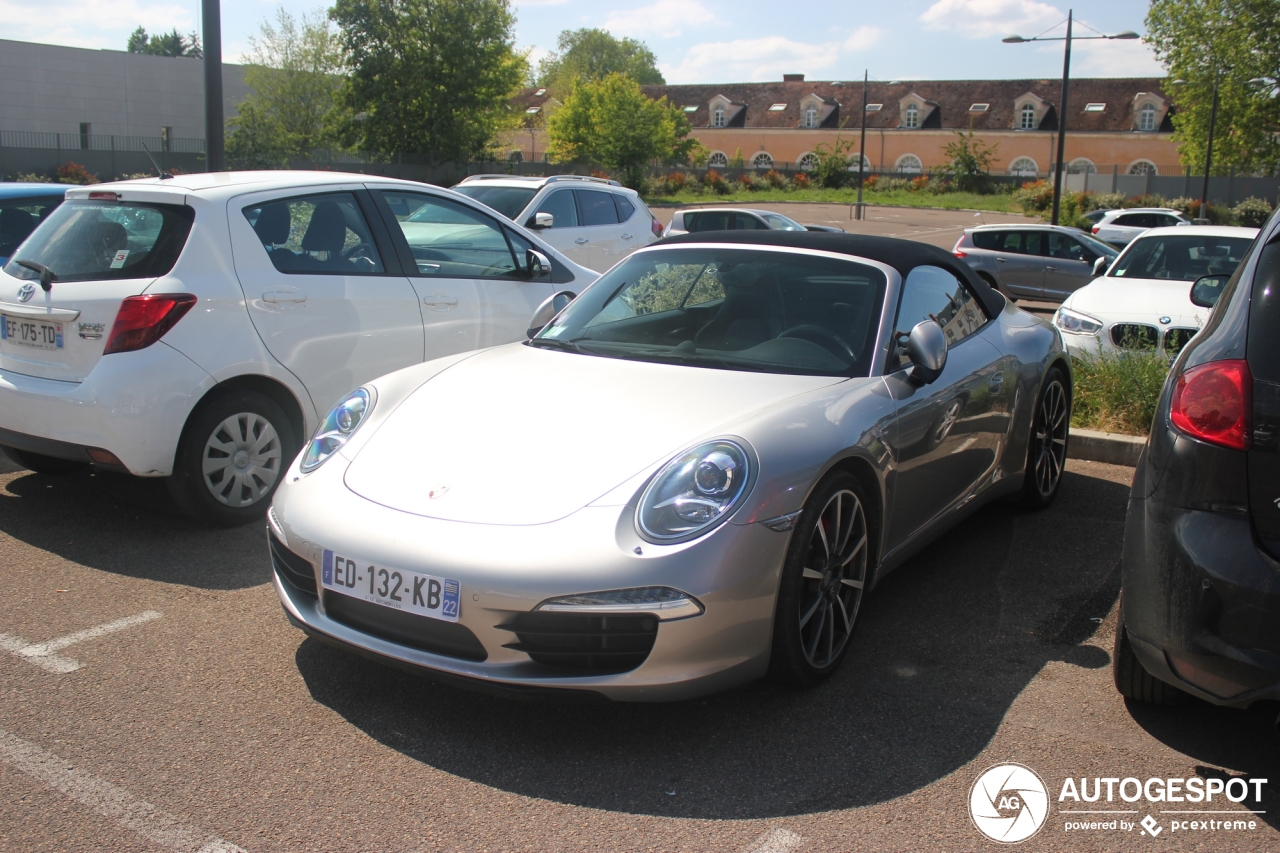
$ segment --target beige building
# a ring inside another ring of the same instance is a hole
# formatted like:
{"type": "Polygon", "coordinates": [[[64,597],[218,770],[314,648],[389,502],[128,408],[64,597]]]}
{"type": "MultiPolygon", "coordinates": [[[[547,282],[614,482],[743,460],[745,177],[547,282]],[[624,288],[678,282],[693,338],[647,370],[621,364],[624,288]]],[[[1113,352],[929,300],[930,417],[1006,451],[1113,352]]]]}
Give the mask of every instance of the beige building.
{"type": "MultiPolygon", "coordinates": [[[[997,147],[993,174],[1046,175],[1055,161],[1061,82],[1051,80],[1007,80],[872,82],[867,87],[865,166],[872,171],[919,174],[947,163],[943,148],[956,139],[956,131],[972,131],[989,146],[997,147]]],[[[805,169],[814,166],[816,148],[840,138],[859,140],[863,91],[862,81],[806,81],[803,74],[788,74],[781,82],[644,86],[650,97],[667,99],[684,110],[696,136],[711,152],[709,166],[726,167],[739,150],[747,167],[805,169]]],[[[1065,157],[1070,172],[1085,173],[1098,171],[1122,175],[1177,174],[1180,170],[1177,152],[1171,138],[1171,103],[1162,90],[1163,81],[1151,78],[1073,79],[1070,90],[1065,157]]],[[[510,152],[526,160],[543,158],[546,142],[539,118],[553,103],[545,89],[528,89],[512,104],[525,111],[531,129],[509,137],[510,152]]]]}

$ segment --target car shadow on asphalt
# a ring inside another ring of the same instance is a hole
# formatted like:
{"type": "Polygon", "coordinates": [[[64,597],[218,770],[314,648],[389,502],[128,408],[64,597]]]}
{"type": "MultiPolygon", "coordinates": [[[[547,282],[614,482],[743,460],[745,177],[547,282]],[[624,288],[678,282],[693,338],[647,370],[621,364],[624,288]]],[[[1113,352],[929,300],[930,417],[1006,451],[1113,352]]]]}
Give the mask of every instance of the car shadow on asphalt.
{"type": "Polygon", "coordinates": [[[3,460],[5,467],[0,470],[0,533],[84,566],[121,575],[212,590],[235,590],[271,582],[271,574],[263,523],[228,529],[207,528],[182,514],[173,503],[162,480],[87,469],[68,474],[50,475],[21,470],[3,460]]]}
{"type": "Polygon", "coordinates": [[[985,748],[1018,695],[1049,660],[1060,660],[1091,669],[1110,665],[1108,653],[1086,644],[1120,592],[1118,562],[1128,489],[1121,484],[1068,472],[1058,503],[1040,515],[999,503],[976,513],[888,577],[869,595],[850,656],[832,680],[807,691],[758,682],[704,699],[672,704],[580,704],[516,702],[446,686],[305,639],[294,657],[312,697],[388,747],[436,769],[519,795],[620,812],[709,819],[765,818],[852,807],[893,799],[930,784],[966,764],[985,748]]]}

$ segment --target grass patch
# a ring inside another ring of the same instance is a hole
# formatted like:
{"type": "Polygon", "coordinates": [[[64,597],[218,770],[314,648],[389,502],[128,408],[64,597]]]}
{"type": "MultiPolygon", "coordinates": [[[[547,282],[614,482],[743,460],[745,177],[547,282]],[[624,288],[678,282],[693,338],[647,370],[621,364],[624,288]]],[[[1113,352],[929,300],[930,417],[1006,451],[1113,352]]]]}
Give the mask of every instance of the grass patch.
{"type": "Polygon", "coordinates": [[[1074,393],[1071,427],[1146,436],[1153,421],[1160,394],[1169,369],[1168,357],[1144,352],[1124,352],[1098,357],[1089,357],[1073,360],[1074,393]]]}
{"type": "MultiPolygon", "coordinates": [[[[698,193],[684,191],[677,194],[646,196],[645,201],[649,204],[672,205],[712,205],[728,203],[762,203],[813,202],[851,205],[857,201],[856,189],[786,189],[741,190],[723,195],[705,191],[698,193]]],[[[884,192],[869,190],[864,192],[863,201],[867,204],[955,209],[971,209],[1010,213],[1021,213],[1010,195],[992,195],[962,192],[936,194],[899,190],[884,192]]]]}

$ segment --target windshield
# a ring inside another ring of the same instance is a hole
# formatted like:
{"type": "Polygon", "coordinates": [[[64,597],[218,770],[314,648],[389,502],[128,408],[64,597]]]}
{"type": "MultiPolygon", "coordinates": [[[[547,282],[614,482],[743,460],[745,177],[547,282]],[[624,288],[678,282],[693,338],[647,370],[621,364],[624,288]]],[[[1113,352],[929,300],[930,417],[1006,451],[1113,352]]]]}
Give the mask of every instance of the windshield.
{"type": "Polygon", "coordinates": [[[1083,234],[1075,235],[1083,244],[1097,255],[1106,257],[1110,260],[1114,260],[1119,256],[1119,251],[1110,245],[1103,242],[1089,235],[1083,234]]]}
{"type": "Polygon", "coordinates": [[[453,188],[458,192],[474,199],[482,203],[510,219],[515,220],[526,207],[536,194],[537,190],[533,188],[475,185],[460,185],[453,188]]]}
{"type": "Polygon", "coordinates": [[[627,360],[668,362],[697,367],[807,375],[869,376],[886,281],[882,271],[856,261],[761,249],[673,248],[633,255],[604,275],[529,344],[627,360]]]}
{"type": "Polygon", "coordinates": [[[1108,277],[1120,277],[1193,281],[1204,275],[1233,273],[1252,243],[1252,238],[1236,237],[1175,235],[1144,236],[1135,240],[1108,272],[1108,277]]]}
{"type": "Polygon", "coordinates": [[[783,215],[772,213],[762,214],[772,230],[803,231],[807,230],[805,227],[783,215]]]}
{"type": "Polygon", "coordinates": [[[17,278],[38,279],[40,274],[20,265],[19,260],[41,264],[51,270],[58,281],[102,280],[157,277],[169,272],[178,258],[191,227],[194,211],[187,206],[103,201],[68,200],[47,216],[3,268],[17,278]]]}

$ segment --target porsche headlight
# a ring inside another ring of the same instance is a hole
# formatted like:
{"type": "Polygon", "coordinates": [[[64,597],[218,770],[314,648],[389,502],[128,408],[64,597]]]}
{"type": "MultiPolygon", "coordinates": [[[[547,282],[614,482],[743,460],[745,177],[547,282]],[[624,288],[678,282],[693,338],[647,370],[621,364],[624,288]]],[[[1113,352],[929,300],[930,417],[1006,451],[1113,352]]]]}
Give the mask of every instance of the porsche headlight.
{"type": "Polygon", "coordinates": [[[319,427],[305,450],[300,466],[302,472],[309,472],[317,468],[346,443],[359,427],[373,407],[375,399],[371,389],[361,388],[351,393],[329,413],[319,427]]]}
{"type": "Polygon", "coordinates": [[[686,540],[706,532],[725,519],[745,492],[749,473],[749,457],[744,448],[731,440],[715,440],[696,447],[671,460],[650,483],[642,495],[636,517],[638,531],[648,541],[665,544],[686,540]]]}
{"type": "Polygon", "coordinates": [[[1088,315],[1065,308],[1059,308],[1054,318],[1055,325],[1064,332],[1080,335],[1095,335],[1101,331],[1104,324],[1100,321],[1088,315]]]}

